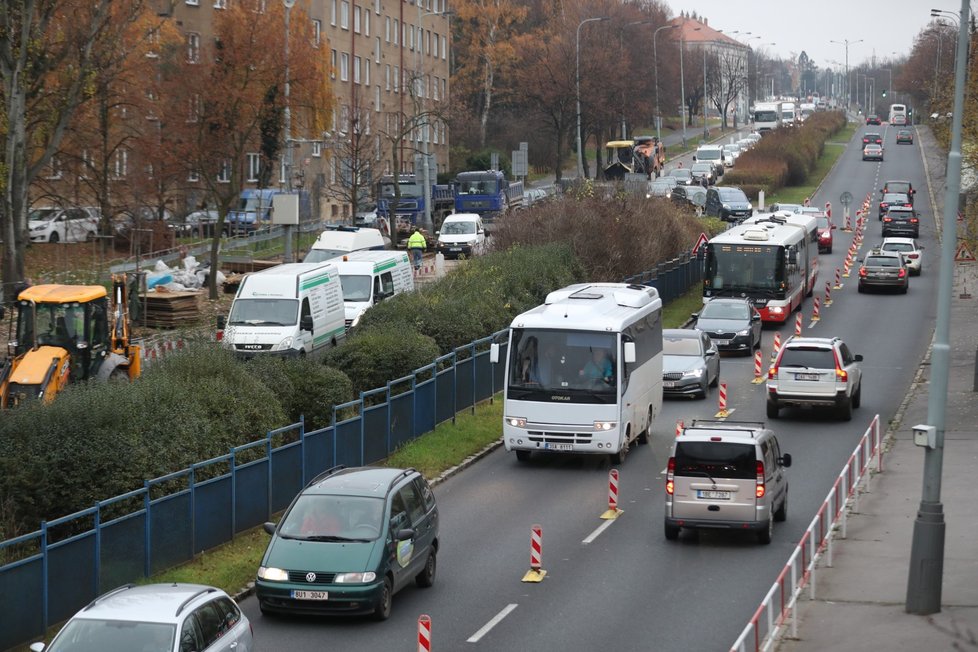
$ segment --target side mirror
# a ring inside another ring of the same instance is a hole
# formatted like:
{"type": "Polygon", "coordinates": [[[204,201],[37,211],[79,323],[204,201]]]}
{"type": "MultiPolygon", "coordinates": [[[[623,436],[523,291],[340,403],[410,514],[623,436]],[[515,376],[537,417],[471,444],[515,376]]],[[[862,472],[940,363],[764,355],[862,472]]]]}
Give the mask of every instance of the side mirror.
{"type": "Polygon", "coordinates": [[[405,541],[410,540],[414,538],[416,534],[415,530],[411,528],[405,528],[397,531],[395,537],[396,541],[405,541]]]}
{"type": "Polygon", "coordinates": [[[627,364],[634,364],[636,361],[636,346],[634,342],[625,342],[623,345],[623,361],[627,364]]]}
{"type": "Polygon", "coordinates": [[[29,647],[30,652],[42,652],[45,648],[45,644],[42,642],[34,642],[29,647]]]}
{"type": "Polygon", "coordinates": [[[698,312],[694,312],[690,314],[691,319],[698,319],[699,315],[699,313],[698,312]]]}
{"type": "Polygon", "coordinates": [[[697,158],[695,154],[694,154],[692,158],[692,159],[694,162],[697,161],[697,158]]]}
{"type": "MultiPolygon", "coordinates": [[[[223,330],[226,328],[227,320],[227,315],[216,315],[216,326],[217,330],[223,330]]],[[[2,315],[0,315],[0,318],[2,318],[2,315]]]]}
{"type": "Polygon", "coordinates": [[[781,464],[785,467],[790,467],[792,464],[792,456],[788,453],[784,453],[781,457],[781,464]]]}
{"type": "Polygon", "coordinates": [[[437,236],[440,235],[440,230],[437,230],[433,233],[437,236]]]}
{"type": "Polygon", "coordinates": [[[854,357],[855,361],[858,362],[862,362],[863,360],[863,356],[860,354],[856,354],[854,357]]]}
{"type": "Polygon", "coordinates": [[[761,315],[757,312],[753,312],[751,316],[751,321],[753,322],[762,320],[761,319],[761,315]]]}
{"type": "Polygon", "coordinates": [[[499,362],[500,345],[497,343],[492,343],[490,347],[489,358],[491,363],[495,364],[499,362]]]}
{"type": "Polygon", "coordinates": [[[313,317],[310,315],[306,315],[301,318],[300,323],[300,330],[312,332],[314,330],[313,321],[313,317]]]}
{"type": "Polygon", "coordinates": [[[263,529],[267,534],[271,535],[275,534],[276,524],[271,522],[265,522],[263,525],[263,529]]]}

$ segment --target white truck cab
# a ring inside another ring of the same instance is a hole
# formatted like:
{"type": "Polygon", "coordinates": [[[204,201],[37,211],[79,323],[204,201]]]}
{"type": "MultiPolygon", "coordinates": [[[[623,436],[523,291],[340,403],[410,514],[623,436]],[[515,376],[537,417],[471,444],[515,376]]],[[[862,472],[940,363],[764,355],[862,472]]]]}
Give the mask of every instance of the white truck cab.
{"type": "Polygon", "coordinates": [[[335,345],[345,337],[344,308],[341,282],[335,263],[289,263],[246,275],[239,286],[223,331],[222,344],[244,357],[263,355],[299,356],[321,352],[335,345]]]}
{"type": "Polygon", "coordinates": [[[404,292],[414,291],[414,278],[408,255],[404,252],[386,251],[356,251],[331,261],[336,265],[340,278],[343,293],[346,328],[357,326],[364,312],[378,302],[404,292]]]}

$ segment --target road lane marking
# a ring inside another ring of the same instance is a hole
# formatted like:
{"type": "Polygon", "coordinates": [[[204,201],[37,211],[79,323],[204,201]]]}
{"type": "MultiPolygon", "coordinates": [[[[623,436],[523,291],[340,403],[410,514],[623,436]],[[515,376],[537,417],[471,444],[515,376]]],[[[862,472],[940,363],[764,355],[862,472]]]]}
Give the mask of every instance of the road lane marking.
{"type": "Polygon", "coordinates": [[[599,526],[586,538],[581,542],[584,544],[589,544],[593,542],[601,533],[613,524],[616,520],[607,520],[599,526]]]}
{"type": "Polygon", "coordinates": [[[469,638],[467,640],[468,643],[477,643],[511,612],[519,605],[516,603],[511,603],[504,608],[485,625],[469,638]]]}

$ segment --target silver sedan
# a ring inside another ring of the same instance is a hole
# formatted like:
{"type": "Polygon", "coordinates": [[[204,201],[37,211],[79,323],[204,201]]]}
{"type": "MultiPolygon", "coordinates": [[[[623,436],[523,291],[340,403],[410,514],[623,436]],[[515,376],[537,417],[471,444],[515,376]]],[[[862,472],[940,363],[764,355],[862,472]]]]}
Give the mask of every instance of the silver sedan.
{"type": "Polygon", "coordinates": [[[719,352],[706,333],[696,329],[664,329],[663,334],[663,395],[689,395],[705,398],[710,388],[718,385],[720,370],[719,352]]]}

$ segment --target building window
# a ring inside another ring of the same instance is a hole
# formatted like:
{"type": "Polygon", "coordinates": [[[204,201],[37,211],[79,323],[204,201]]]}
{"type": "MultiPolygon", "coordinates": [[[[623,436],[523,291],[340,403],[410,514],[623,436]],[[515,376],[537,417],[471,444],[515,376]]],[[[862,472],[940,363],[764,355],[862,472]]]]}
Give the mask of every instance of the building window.
{"type": "Polygon", "coordinates": [[[256,13],[265,13],[266,9],[266,0],[254,0],[254,7],[253,11],[256,13]]]}
{"type": "Polygon", "coordinates": [[[88,172],[92,166],[92,161],[90,152],[86,149],[83,149],[81,155],[79,177],[83,179],[88,178],[88,172]]]}
{"type": "Polygon", "coordinates": [[[330,5],[330,23],[333,27],[336,25],[337,13],[337,0],[331,0],[330,5]]]}
{"type": "Polygon", "coordinates": [[[279,167],[279,184],[286,184],[288,176],[287,164],[286,163],[284,155],[280,160],[279,167]]]}
{"type": "Polygon", "coordinates": [[[247,153],[248,174],[247,178],[247,182],[254,183],[258,181],[261,167],[260,154],[256,153],[247,153]]]}
{"type": "Polygon", "coordinates": [[[380,16],[381,10],[381,0],[375,0],[375,13],[380,16]]]}
{"type": "Polygon", "coordinates": [[[112,171],[114,179],[121,179],[125,178],[127,174],[128,158],[128,152],[124,149],[117,150],[113,159],[113,164],[112,171]]]}
{"type": "Polygon", "coordinates": [[[349,53],[340,53],[340,80],[345,82],[349,80],[349,53]]]}
{"type": "Polygon", "coordinates": [[[446,60],[448,47],[449,47],[448,36],[447,33],[444,38],[441,50],[441,56],[442,60],[446,60]]]}
{"type": "Polygon", "coordinates": [[[415,26],[410,24],[409,29],[407,34],[408,46],[410,50],[414,50],[415,34],[415,26]]]}
{"type": "Polygon", "coordinates": [[[200,50],[200,34],[191,32],[187,34],[187,62],[195,64],[199,62],[200,50]]]}
{"type": "Polygon", "coordinates": [[[381,88],[378,84],[375,88],[374,100],[375,108],[375,112],[380,112],[381,108],[381,88]]]}
{"type": "Polygon", "coordinates": [[[432,91],[433,91],[432,95],[434,100],[439,100],[439,89],[438,78],[434,76],[434,83],[432,87],[432,91]]]}
{"type": "Polygon", "coordinates": [[[226,9],[227,5],[227,0],[214,0],[213,7],[216,9],[226,9]]]}
{"type": "Polygon", "coordinates": [[[322,153],[322,141],[313,141],[311,145],[311,155],[316,158],[321,157],[322,153]]]}
{"type": "Polygon", "coordinates": [[[390,43],[391,41],[391,19],[388,15],[385,18],[385,42],[390,43]]]}
{"type": "Polygon", "coordinates": [[[357,56],[354,56],[353,61],[353,80],[355,84],[361,84],[361,57],[357,56]]]}
{"type": "Polygon", "coordinates": [[[59,158],[55,155],[50,159],[45,176],[46,179],[51,180],[57,180],[62,178],[62,174],[63,172],[61,163],[59,158]]]}
{"type": "Polygon", "coordinates": [[[375,37],[374,62],[379,65],[380,63],[381,40],[380,37],[375,37]]]}
{"type": "Polygon", "coordinates": [[[399,93],[400,70],[398,66],[394,66],[393,79],[393,89],[394,93],[399,93]]]}
{"type": "Polygon", "coordinates": [[[191,6],[198,6],[199,4],[199,0],[186,0],[186,5],[191,6]]]}
{"type": "Polygon", "coordinates": [[[441,78],[441,92],[442,90],[441,96],[443,100],[448,100],[447,91],[447,82],[446,78],[441,78]]]}
{"type": "Polygon", "coordinates": [[[378,134],[375,138],[375,158],[377,161],[381,161],[382,154],[381,139],[378,134]]]}
{"type": "Polygon", "coordinates": [[[229,161],[226,160],[221,163],[219,171],[218,170],[217,181],[220,183],[229,183],[231,174],[229,161]]]}
{"type": "Polygon", "coordinates": [[[336,78],[337,60],[337,50],[333,49],[331,52],[331,64],[330,76],[333,80],[336,78]]]}
{"type": "Polygon", "coordinates": [[[361,7],[358,5],[354,5],[354,32],[358,34],[361,33],[361,7]]]}
{"type": "Polygon", "coordinates": [[[349,30],[349,20],[350,6],[348,0],[341,0],[340,5],[340,27],[345,30],[349,30]]]}
{"type": "Polygon", "coordinates": [[[433,55],[437,60],[438,55],[439,45],[439,41],[440,37],[436,32],[433,37],[433,55]]]}
{"type": "Polygon", "coordinates": [[[385,64],[385,90],[389,92],[391,89],[391,68],[390,64],[385,64]]]}
{"type": "Polygon", "coordinates": [[[364,85],[369,86],[370,84],[370,67],[371,69],[369,58],[365,58],[363,64],[364,62],[363,68],[364,68],[363,72],[364,78],[364,85]]]}
{"type": "Polygon", "coordinates": [[[201,98],[199,94],[194,94],[189,101],[189,109],[187,121],[189,123],[195,123],[200,119],[201,107],[201,98]]]}
{"type": "Polygon", "coordinates": [[[399,44],[399,34],[400,30],[399,23],[398,19],[393,19],[393,29],[392,33],[393,37],[393,43],[395,46],[399,44]]]}
{"type": "Polygon", "coordinates": [[[369,9],[365,8],[363,12],[363,32],[365,36],[370,36],[370,18],[369,9]]]}
{"type": "Polygon", "coordinates": [[[200,179],[199,173],[196,169],[192,169],[188,171],[187,182],[198,182],[200,179]]]}
{"type": "Polygon", "coordinates": [[[312,23],[313,27],[313,43],[314,47],[318,48],[321,43],[321,21],[317,19],[313,19],[312,23]]]}

